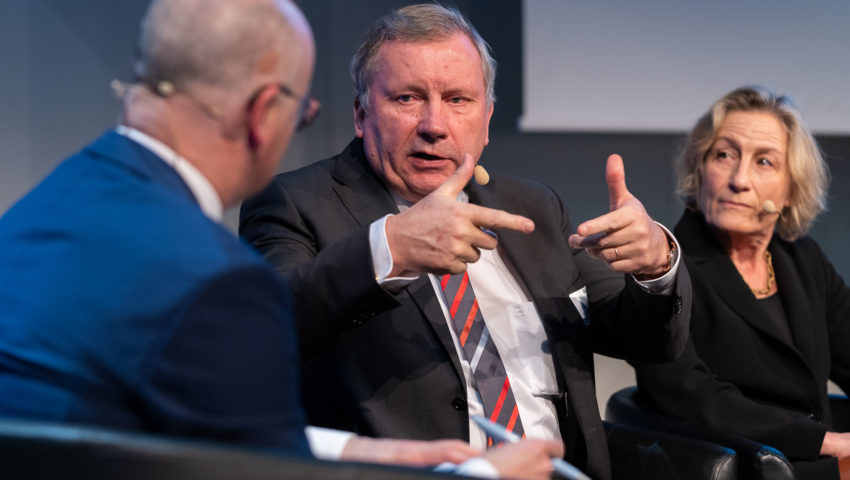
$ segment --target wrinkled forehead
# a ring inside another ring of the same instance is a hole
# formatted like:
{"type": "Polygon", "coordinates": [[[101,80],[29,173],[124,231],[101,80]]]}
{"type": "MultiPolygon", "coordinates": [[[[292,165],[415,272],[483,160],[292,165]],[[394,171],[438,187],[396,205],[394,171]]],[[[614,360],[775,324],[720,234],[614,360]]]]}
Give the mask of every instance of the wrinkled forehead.
{"type": "Polygon", "coordinates": [[[436,76],[448,80],[474,81],[486,90],[486,80],[481,57],[474,43],[462,31],[435,39],[411,41],[399,40],[391,40],[383,42],[372,59],[370,75],[367,81],[370,84],[380,77],[382,81],[393,80],[386,77],[399,75],[426,76],[436,76]]]}

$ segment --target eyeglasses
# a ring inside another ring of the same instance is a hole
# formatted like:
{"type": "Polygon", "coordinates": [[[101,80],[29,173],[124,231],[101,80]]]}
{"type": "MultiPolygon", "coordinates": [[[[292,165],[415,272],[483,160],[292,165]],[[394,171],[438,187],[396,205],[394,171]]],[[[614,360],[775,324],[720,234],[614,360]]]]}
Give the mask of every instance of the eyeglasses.
{"type": "MultiPolygon", "coordinates": [[[[319,101],[309,93],[303,96],[297,94],[287,85],[281,83],[276,85],[279,93],[296,101],[300,102],[297,119],[296,131],[302,131],[309,127],[315,120],[319,113],[321,105],[319,101]]],[[[268,85],[264,85],[258,89],[249,101],[249,109],[259,95],[268,85]]]]}
{"type": "MultiPolygon", "coordinates": [[[[297,120],[296,131],[301,131],[309,127],[315,120],[319,113],[321,104],[312,94],[301,96],[297,94],[288,86],[284,84],[277,84],[276,87],[281,94],[300,102],[297,120]]],[[[178,92],[173,83],[166,81],[150,81],[143,79],[137,80],[160,97],[169,97],[178,92]]],[[[213,119],[219,121],[221,120],[221,111],[217,108],[210,105],[185,92],[180,93],[192,104],[213,119]]],[[[113,79],[110,84],[116,96],[122,99],[132,85],[113,79]]],[[[250,98],[247,108],[251,108],[259,95],[269,84],[260,87],[250,98]]]]}
{"type": "Polygon", "coordinates": [[[278,84],[277,86],[280,93],[295,100],[300,101],[296,131],[302,131],[309,127],[316,119],[320,111],[321,104],[319,100],[314,97],[309,93],[303,96],[299,96],[291,90],[291,88],[284,84],[278,84]]]}

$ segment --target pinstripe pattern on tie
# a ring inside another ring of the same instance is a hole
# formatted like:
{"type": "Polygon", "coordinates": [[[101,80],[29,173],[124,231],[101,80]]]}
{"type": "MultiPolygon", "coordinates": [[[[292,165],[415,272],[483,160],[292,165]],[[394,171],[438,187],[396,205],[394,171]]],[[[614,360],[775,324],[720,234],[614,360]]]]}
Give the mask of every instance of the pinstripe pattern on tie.
{"type": "Polygon", "coordinates": [[[441,279],[441,286],[452,321],[466,359],[472,372],[474,385],[477,390],[486,414],[493,421],[499,423],[519,436],[523,436],[523,429],[513,392],[498,350],[490,337],[489,332],[481,314],[468,274],[464,273],[455,275],[445,274],[441,279]]]}

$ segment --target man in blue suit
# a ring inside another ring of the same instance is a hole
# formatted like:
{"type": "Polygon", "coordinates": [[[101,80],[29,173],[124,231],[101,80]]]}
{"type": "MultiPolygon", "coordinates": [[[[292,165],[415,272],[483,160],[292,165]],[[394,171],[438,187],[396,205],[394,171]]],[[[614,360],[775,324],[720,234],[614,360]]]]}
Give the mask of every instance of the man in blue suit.
{"type": "Polygon", "coordinates": [[[291,2],[220,0],[216,1],[158,1],[152,5],[143,24],[136,70],[138,82],[125,88],[122,124],[72,156],[0,218],[0,414],[220,440],[256,446],[274,446],[293,452],[308,453],[297,376],[298,359],[287,292],[266,263],[219,223],[223,209],[266,185],[298,124],[314,112],[316,103],[307,96],[315,58],[312,34],[301,12],[291,2]]]}

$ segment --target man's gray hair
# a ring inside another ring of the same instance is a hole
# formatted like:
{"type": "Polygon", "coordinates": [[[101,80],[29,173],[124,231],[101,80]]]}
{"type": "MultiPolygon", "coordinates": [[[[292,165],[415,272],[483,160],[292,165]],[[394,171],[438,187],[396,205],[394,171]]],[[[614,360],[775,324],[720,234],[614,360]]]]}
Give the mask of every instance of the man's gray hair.
{"type": "Polygon", "coordinates": [[[456,33],[463,33],[471,40],[480,55],[487,100],[492,104],[495,100],[494,86],[496,70],[496,62],[491,55],[489,46],[465,17],[456,8],[449,8],[436,4],[419,4],[406,7],[392,12],[378,19],[369,30],[354,54],[350,66],[350,72],[354,85],[355,96],[359,98],[360,105],[367,111],[369,104],[369,92],[368,87],[375,70],[377,53],[382,44],[388,41],[415,42],[437,41],[445,39],[456,33]]]}
{"type": "Polygon", "coordinates": [[[193,85],[206,85],[231,90],[250,82],[260,63],[272,53],[280,53],[285,49],[291,26],[272,1],[258,1],[249,6],[232,0],[155,0],[150,6],[142,23],[134,69],[135,80],[151,84],[166,80],[185,92],[193,85]]]}

